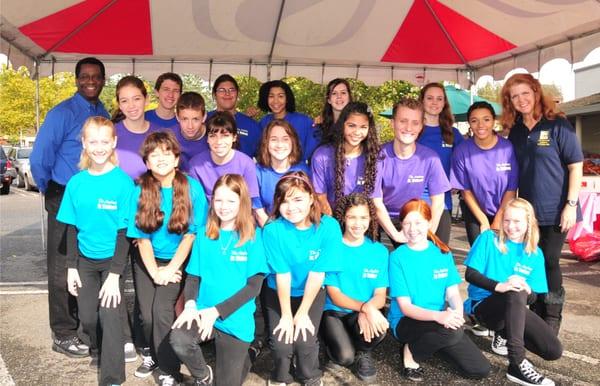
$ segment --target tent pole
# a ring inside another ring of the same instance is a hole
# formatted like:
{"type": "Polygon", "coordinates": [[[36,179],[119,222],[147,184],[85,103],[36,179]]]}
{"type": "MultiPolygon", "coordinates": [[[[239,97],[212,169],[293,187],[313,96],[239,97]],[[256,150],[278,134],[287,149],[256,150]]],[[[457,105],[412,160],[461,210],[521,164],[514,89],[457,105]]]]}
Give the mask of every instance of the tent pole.
{"type": "Polygon", "coordinates": [[[249,67],[248,76],[251,77],[252,75],[252,65],[253,61],[251,58],[249,61],[249,67]]]}
{"type": "Polygon", "coordinates": [[[209,87],[212,83],[212,74],[213,64],[213,60],[212,57],[209,61],[209,77],[208,81],[209,87]]]}
{"type": "MultiPolygon", "coordinates": [[[[35,60],[35,101],[36,123],[36,135],[39,131],[40,125],[40,81],[39,77],[40,65],[40,61],[38,57],[35,60]]],[[[44,199],[43,195],[40,190],[39,194],[40,202],[40,227],[42,247],[42,251],[45,255],[46,251],[45,228],[44,215],[44,199]]]]}
{"type": "Polygon", "coordinates": [[[323,85],[324,81],[325,66],[325,62],[322,63],[321,80],[321,85],[323,85]]]}

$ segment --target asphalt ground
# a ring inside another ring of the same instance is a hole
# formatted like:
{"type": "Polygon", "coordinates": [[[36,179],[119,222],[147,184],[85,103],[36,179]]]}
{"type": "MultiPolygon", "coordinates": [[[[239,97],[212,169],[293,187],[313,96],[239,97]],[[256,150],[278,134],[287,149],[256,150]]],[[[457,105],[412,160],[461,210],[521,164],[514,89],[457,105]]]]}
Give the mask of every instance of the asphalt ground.
{"type": "MultiPolygon", "coordinates": [[[[0,197],[0,385],[93,385],[97,383],[97,369],[89,366],[90,359],[71,359],[51,351],[51,337],[48,321],[45,256],[43,250],[40,218],[42,213],[39,193],[26,192],[13,186],[9,195],[0,197]]],[[[532,354],[528,358],[547,376],[562,385],[595,385],[600,383],[600,263],[582,263],[571,256],[565,243],[565,252],[561,261],[567,298],[560,337],[565,350],[562,359],[548,363],[532,354]]],[[[497,385],[509,384],[505,377],[507,360],[490,352],[490,337],[473,337],[474,342],[479,346],[492,364],[492,372],[487,379],[476,382],[460,378],[449,365],[436,358],[423,362],[426,373],[425,385],[464,385],[468,384],[497,385]]],[[[389,335],[374,353],[378,370],[377,385],[411,384],[400,376],[401,362],[400,345],[389,335]]],[[[272,362],[266,349],[255,363],[244,386],[265,385],[272,362]]],[[[463,261],[468,248],[462,223],[453,224],[451,245],[460,272],[464,273],[463,261]]],[[[323,380],[325,385],[362,385],[349,368],[333,373],[325,370],[323,380]]],[[[142,380],[134,377],[133,373],[140,362],[126,365],[127,379],[124,385],[151,385],[157,383],[157,378],[151,377],[142,380]]],[[[214,349],[210,343],[204,346],[209,363],[214,360],[214,349]]],[[[127,280],[126,299],[131,304],[133,296],[131,280],[127,280]]],[[[461,289],[464,293],[466,286],[463,282],[461,289]]],[[[257,330],[261,330],[259,317],[257,330]]]]}

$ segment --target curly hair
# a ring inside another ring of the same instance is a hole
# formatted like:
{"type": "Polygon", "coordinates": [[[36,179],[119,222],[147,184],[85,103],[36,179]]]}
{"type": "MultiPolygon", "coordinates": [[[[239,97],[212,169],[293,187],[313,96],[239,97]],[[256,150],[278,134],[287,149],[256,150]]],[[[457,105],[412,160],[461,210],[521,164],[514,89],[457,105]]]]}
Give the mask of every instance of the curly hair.
{"type": "Polygon", "coordinates": [[[321,115],[322,117],[322,121],[320,127],[321,133],[321,144],[329,144],[333,143],[335,134],[333,130],[335,122],[334,121],[334,115],[332,105],[328,101],[335,87],[341,84],[345,85],[348,93],[349,101],[350,104],[353,100],[352,94],[349,82],[345,79],[339,78],[335,78],[328,83],[325,97],[323,110],[321,115]]]}
{"type": "Polygon", "coordinates": [[[262,84],[259,89],[259,96],[257,105],[262,111],[267,112],[272,112],[268,104],[268,99],[271,89],[276,87],[281,88],[284,92],[286,96],[286,101],[285,112],[295,112],[296,110],[295,98],[292,90],[289,85],[285,82],[281,80],[272,80],[274,81],[269,81],[262,84]]]}
{"type": "Polygon", "coordinates": [[[367,117],[369,125],[367,136],[361,143],[362,154],[365,156],[364,181],[364,190],[365,194],[370,195],[374,189],[377,172],[377,163],[380,153],[380,147],[376,127],[374,121],[373,115],[367,104],[360,102],[350,102],[342,111],[338,120],[334,126],[335,133],[333,146],[335,154],[335,200],[336,202],[342,198],[344,194],[345,176],[346,161],[344,143],[344,128],[346,120],[353,114],[363,115],[367,117]]]}
{"type": "Polygon", "coordinates": [[[435,87],[441,89],[444,96],[444,105],[439,115],[439,125],[441,129],[443,142],[449,145],[452,145],[454,141],[454,133],[453,129],[454,119],[445,89],[443,85],[437,82],[433,82],[426,85],[421,89],[419,99],[423,104],[424,102],[425,96],[428,90],[435,87]]]}
{"type": "Polygon", "coordinates": [[[340,224],[344,233],[345,231],[345,216],[349,209],[358,206],[367,206],[370,216],[368,229],[366,230],[365,235],[374,241],[378,240],[379,229],[375,205],[371,199],[363,193],[352,193],[340,199],[340,200],[336,205],[334,216],[340,224]]]}

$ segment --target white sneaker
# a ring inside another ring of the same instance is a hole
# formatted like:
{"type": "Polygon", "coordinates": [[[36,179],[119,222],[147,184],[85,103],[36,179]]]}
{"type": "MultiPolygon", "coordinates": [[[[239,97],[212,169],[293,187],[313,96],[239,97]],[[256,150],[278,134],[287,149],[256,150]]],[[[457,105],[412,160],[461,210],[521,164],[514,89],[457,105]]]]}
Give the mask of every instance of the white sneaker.
{"type": "Polygon", "coordinates": [[[137,360],[137,353],[134,344],[129,342],[130,343],[125,343],[124,347],[125,359],[125,363],[134,362],[137,360]]]}
{"type": "Polygon", "coordinates": [[[162,386],[174,386],[178,385],[178,384],[174,377],[170,375],[166,374],[163,374],[159,376],[159,385],[162,386]]]}
{"type": "Polygon", "coordinates": [[[471,331],[475,336],[486,337],[491,335],[491,331],[485,327],[479,324],[475,324],[471,329],[471,331]]]}
{"type": "Polygon", "coordinates": [[[517,365],[510,364],[506,376],[509,381],[526,386],[553,386],[556,384],[550,379],[545,377],[535,369],[535,368],[526,358],[521,363],[517,365]]]}
{"type": "Polygon", "coordinates": [[[491,348],[493,352],[499,355],[503,356],[507,356],[508,352],[506,344],[507,344],[507,340],[503,337],[497,332],[494,332],[493,335],[491,344],[491,348]]]}

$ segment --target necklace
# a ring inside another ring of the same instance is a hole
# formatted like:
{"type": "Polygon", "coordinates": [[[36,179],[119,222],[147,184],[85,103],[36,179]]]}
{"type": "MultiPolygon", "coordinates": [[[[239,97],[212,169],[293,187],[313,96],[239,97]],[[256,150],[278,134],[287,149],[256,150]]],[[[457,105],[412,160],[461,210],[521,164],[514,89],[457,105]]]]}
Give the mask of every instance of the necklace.
{"type": "Polygon", "coordinates": [[[225,255],[230,247],[231,243],[233,240],[233,232],[231,232],[230,236],[226,245],[224,246],[223,246],[221,237],[219,237],[219,242],[222,255],[225,255]]]}

